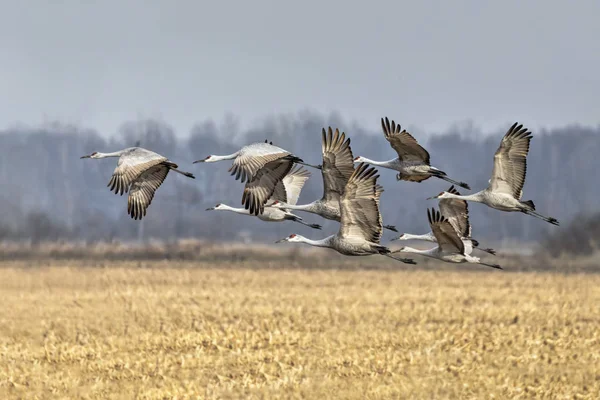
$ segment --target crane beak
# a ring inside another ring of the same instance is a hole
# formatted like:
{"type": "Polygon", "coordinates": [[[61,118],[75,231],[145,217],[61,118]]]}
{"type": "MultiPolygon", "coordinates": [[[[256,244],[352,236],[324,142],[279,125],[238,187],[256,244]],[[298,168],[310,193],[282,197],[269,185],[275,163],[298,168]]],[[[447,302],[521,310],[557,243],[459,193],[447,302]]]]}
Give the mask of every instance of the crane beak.
{"type": "Polygon", "coordinates": [[[288,241],[288,238],[287,237],[276,241],[275,243],[279,243],[283,242],[288,241]]]}
{"type": "Polygon", "coordinates": [[[395,237],[389,240],[391,241],[395,241],[400,240],[400,238],[404,235],[400,235],[400,236],[395,237]]]}
{"type": "Polygon", "coordinates": [[[216,210],[215,209],[215,207],[210,207],[205,210],[206,211],[216,210]]]}
{"type": "Polygon", "coordinates": [[[91,155],[83,155],[85,156],[81,156],[80,159],[91,158],[91,155]]]}
{"type": "Polygon", "coordinates": [[[438,196],[434,196],[426,198],[426,200],[429,200],[438,198],[438,196]]]}
{"type": "Polygon", "coordinates": [[[194,164],[204,162],[206,161],[203,159],[201,160],[197,160],[192,163],[194,164]]]}

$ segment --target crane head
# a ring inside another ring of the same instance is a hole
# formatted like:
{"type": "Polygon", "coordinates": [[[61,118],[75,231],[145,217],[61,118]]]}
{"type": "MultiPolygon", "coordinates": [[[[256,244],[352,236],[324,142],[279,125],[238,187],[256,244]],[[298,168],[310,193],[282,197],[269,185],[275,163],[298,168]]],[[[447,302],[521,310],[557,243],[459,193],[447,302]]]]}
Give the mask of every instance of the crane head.
{"type": "Polygon", "coordinates": [[[80,158],[80,159],[89,158],[97,158],[95,157],[98,153],[96,152],[94,152],[89,155],[85,155],[81,157],[80,158]]]}
{"type": "Polygon", "coordinates": [[[447,198],[446,196],[447,192],[443,191],[444,192],[440,192],[438,195],[427,198],[426,200],[435,199],[442,199],[447,198]]]}
{"type": "Polygon", "coordinates": [[[288,242],[300,242],[300,236],[296,234],[291,234],[290,236],[286,237],[275,242],[275,243],[288,242]]]}
{"type": "Polygon", "coordinates": [[[403,240],[408,240],[405,238],[405,234],[404,233],[399,236],[391,239],[390,240],[390,241],[403,240]]]}
{"type": "Polygon", "coordinates": [[[221,203],[217,204],[216,206],[207,208],[206,211],[215,210],[221,210],[225,208],[221,207],[224,205],[221,203]]]}
{"type": "Polygon", "coordinates": [[[194,163],[208,162],[212,162],[211,157],[213,157],[214,156],[210,155],[208,156],[203,159],[197,160],[192,163],[196,164],[194,163]]]}
{"type": "Polygon", "coordinates": [[[366,158],[365,160],[362,156],[358,156],[354,158],[354,163],[366,162],[366,158]]]}

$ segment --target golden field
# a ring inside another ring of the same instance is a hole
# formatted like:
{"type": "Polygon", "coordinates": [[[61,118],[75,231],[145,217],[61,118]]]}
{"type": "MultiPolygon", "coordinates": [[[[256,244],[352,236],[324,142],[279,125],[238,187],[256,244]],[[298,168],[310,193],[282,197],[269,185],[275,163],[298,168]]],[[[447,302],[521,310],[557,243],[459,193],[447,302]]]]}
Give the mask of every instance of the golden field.
{"type": "Polygon", "coordinates": [[[524,273],[473,268],[469,270],[338,270],[276,269],[271,264],[240,261],[233,265],[183,261],[105,262],[97,269],[81,261],[0,261],[0,398],[129,398],[152,399],[189,398],[409,398],[512,399],[517,398],[600,399],[600,274],[524,273]]]}

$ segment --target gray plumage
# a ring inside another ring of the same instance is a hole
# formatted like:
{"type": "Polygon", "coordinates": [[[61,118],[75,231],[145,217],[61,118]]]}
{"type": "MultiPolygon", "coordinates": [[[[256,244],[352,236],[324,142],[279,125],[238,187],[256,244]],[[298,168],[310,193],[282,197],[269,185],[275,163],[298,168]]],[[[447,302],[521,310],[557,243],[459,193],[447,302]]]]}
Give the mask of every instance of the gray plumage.
{"type": "Polygon", "coordinates": [[[371,160],[365,157],[356,157],[355,162],[366,162],[371,164],[398,171],[397,180],[401,180],[413,182],[421,182],[431,177],[435,177],[449,182],[453,184],[470,190],[469,185],[463,182],[458,182],[449,178],[445,172],[436,168],[431,166],[430,160],[430,156],[427,150],[423,148],[411,134],[392,121],[386,117],[381,119],[381,124],[384,136],[391,146],[397,152],[398,158],[383,162],[371,160]]]}
{"type": "MultiPolygon", "coordinates": [[[[326,219],[332,220],[340,222],[341,218],[340,204],[340,200],[350,176],[354,173],[354,165],[350,138],[346,138],[345,133],[336,128],[335,133],[330,126],[326,132],[323,127],[322,132],[322,164],[323,196],[319,199],[307,204],[301,205],[289,205],[284,202],[275,202],[271,208],[284,208],[316,214],[326,219]]],[[[397,232],[396,227],[389,225],[383,227],[397,232]]]]}
{"type": "Polygon", "coordinates": [[[389,254],[391,250],[380,244],[383,227],[379,206],[380,199],[383,188],[376,183],[379,176],[374,168],[370,168],[365,164],[360,164],[354,171],[348,180],[340,200],[341,219],[338,233],[320,240],[312,240],[299,235],[293,234],[279,241],[306,243],[314,246],[331,248],[344,255],[353,256],[365,256],[375,254],[380,254],[407,263],[414,264],[413,260],[396,258],[389,254]]]}
{"type": "MultiPolygon", "coordinates": [[[[300,193],[305,183],[311,175],[309,171],[301,167],[296,167],[285,176],[276,186],[273,194],[267,202],[267,205],[275,201],[282,201],[291,204],[296,204],[300,193]]],[[[289,210],[266,207],[263,213],[256,215],[260,220],[268,222],[274,222],[293,221],[310,227],[316,229],[321,229],[321,226],[317,224],[310,224],[303,221],[302,218],[288,211],[289,210]]],[[[234,208],[221,203],[206,210],[228,211],[244,215],[254,215],[244,208],[234,208]]]]}
{"type": "Polygon", "coordinates": [[[465,239],[460,237],[455,228],[440,212],[433,209],[427,210],[428,220],[433,234],[438,246],[430,249],[422,250],[412,248],[407,246],[393,252],[394,253],[412,253],[417,254],[451,263],[472,263],[479,264],[498,269],[502,269],[498,264],[489,264],[482,261],[477,257],[471,256],[471,252],[473,247],[470,239],[465,239]]]}
{"type": "MultiPolygon", "coordinates": [[[[450,199],[443,199],[439,201],[439,208],[441,213],[448,221],[465,244],[467,246],[478,248],[479,242],[472,238],[472,227],[470,223],[468,205],[467,201],[454,198],[450,199]]],[[[433,242],[438,242],[432,231],[422,235],[415,235],[405,233],[391,240],[421,240],[433,242]]],[[[446,192],[459,196],[460,194],[453,185],[446,192]]],[[[479,249],[495,256],[496,252],[489,248],[479,249]]]]}
{"type": "Polygon", "coordinates": [[[211,155],[202,160],[193,161],[194,163],[203,162],[215,162],[225,160],[234,160],[230,169],[231,175],[245,183],[242,199],[242,204],[251,214],[258,215],[263,213],[265,204],[272,195],[277,185],[291,170],[295,163],[307,165],[303,160],[283,149],[266,142],[262,142],[245,146],[235,153],[224,156],[211,155]]]}
{"type": "Polygon", "coordinates": [[[180,171],[177,165],[161,155],[146,149],[138,147],[131,147],[112,153],[101,153],[97,152],[81,157],[97,159],[111,157],[119,157],[116,167],[108,184],[109,189],[117,194],[129,193],[128,200],[128,213],[133,219],[140,220],[145,216],[157,190],[164,181],[170,170],[191,178],[196,178],[191,173],[180,171]]]}
{"type": "Polygon", "coordinates": [[[504,136],[494,156],[494,165],[492,175],[487,188],[471,195],[462,196],[447,192],[443,192],[431,198],[448,199],[457,199],[482,203],[494,209],[510,212],[518,211],[544,220],[554,225],[560,225],[555,218],[544,216],[536,212],[534,203],[530,200],[521,201],[523,188],[525,182],[527,166],[526,161],[532,136],[527,129],[515,122],[504,136]]]}

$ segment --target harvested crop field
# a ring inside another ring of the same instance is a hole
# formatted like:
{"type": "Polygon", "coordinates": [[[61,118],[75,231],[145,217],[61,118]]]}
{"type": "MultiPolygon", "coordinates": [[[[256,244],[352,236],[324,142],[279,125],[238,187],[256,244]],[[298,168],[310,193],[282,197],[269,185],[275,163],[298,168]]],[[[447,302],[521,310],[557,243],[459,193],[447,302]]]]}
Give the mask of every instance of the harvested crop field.
{"type": "Polygon", "coordinates": [[[484,270],[458,271],[255,269],[247,261],[239,268],[219,268],[196,262],[109,262],[102,268],[84,267],[84,261],[49,261],[38,267],[29,262],[0,262],[0,398],[272,398],[418,398],[505,399],[509,398],[600,399],[600,274],[522,273],[484,270]]]}

